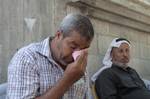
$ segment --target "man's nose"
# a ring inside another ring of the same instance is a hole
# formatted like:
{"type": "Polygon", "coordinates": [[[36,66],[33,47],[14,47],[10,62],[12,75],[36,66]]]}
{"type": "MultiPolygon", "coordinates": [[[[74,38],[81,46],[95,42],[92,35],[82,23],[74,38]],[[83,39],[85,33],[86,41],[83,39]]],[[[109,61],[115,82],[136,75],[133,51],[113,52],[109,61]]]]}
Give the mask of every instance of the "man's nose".
{"type": "Polygon", "coordinates": [[[127,57],[128,53],[127,55],[127,52],[123,52],[123,55],[127,57]]]}

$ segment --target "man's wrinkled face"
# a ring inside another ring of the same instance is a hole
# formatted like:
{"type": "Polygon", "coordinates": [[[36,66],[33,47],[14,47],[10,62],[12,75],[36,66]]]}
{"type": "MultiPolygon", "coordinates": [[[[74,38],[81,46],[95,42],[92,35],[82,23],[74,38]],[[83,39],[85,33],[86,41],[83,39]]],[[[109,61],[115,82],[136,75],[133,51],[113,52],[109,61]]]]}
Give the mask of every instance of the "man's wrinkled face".
{"type": "Polygon", "coordinates": [[[59,40],[58,39],[58,44],[57,49],[58,47],[58,54],[57,52],[58,56],[58,60],[61,65],[66,66],[70,63],[74,61],[72,55],[73,52],[76,51],[87,48],[90,46],[91,40],[87,40],[84,36],[81,36],[78,32],[74,31],[71,33],[71,35],[64,37],[63,36],[61,33],[62,38],[61,36],[59,40]]]}
{"type": "Polygon", "coordinates": [[[121,64],[125,66],[129,63],[130,57],[130,48],[128,44],[124,43],[122,43],[119,48],[113,48],[111,54],[112,58],[112,62],[114,62],[118,64],[121,64]]]}

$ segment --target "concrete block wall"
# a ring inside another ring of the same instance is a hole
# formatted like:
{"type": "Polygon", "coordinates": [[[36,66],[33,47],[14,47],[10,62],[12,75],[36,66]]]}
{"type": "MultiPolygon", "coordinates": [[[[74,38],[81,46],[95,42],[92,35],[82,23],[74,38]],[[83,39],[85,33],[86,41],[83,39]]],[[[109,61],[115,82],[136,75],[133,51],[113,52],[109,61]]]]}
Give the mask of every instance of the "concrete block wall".
{"type": "Polygon", "coordinates": [[[102,60],[109,45],[112,40],[116,37],[124,37],[130,40],[132,45],[132,52],[131,50],[132,58],[130,64],[130,66],[136,69],[141,76],[147,79],[150,79],[150,20],[150,16],[146,13],[150,10],[149,8],[145,8],[140,3],[132,2],[132,0],[14,0],[0,0],[0,83],[7,81],[7,67],[9,62],[13,55],[19,48],[32,42],[39,41],[50,35],[54,35],[54,34],[62,19],[69,13],[80,13],[88,16],[91,20],[94,27],[95,32],[95,36],[91,46],[89,50],[88,67],[88,71],[90,76],[99,69],[102,65],[102,60]],[[24,18],[36,18],[36,21],[32,31],[28,31],[24,18]],[[141,9],[136,9],[135,7],[131,6],[129,2],[136,3],[137,7],[142,8],[144,12],[141,12],[141,9]]]}
{"type": "Polygon", "coordinates": [[[54,1],[52,0],[0,0],[0,83],[6,82],[7,80],[7,69],[9,62],[16,51],[23,46],[24,46],[32,42],[40,41],[41,40],[50,35],[52,35],[55,33],[52,33],[54,25],[53,16],[53,9],[54,1]],[[36,20],[35,24],[32,31],[28,31],[30,30],[28,29],[25,21],[24,19],[26,18],[35,18],[36,20]]]}

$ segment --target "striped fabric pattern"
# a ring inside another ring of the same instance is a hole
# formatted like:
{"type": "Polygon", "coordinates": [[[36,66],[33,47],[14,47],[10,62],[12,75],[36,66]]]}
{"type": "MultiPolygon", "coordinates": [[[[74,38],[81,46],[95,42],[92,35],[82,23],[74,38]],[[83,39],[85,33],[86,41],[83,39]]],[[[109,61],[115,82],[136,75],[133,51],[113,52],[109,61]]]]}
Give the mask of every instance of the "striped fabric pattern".
{"type": "MultiPolygon", "coordinates": [[[[64,70],[52,59],[49,45],[49,41],[50,37],[41,42],[35,43],[33,43],[25,47],[20,49],[14,56],[11,61],[8,67],[8,82],[7,95],[7,99],[33,99],[38,96],[41,95],[43,95],[46,91],[54,86],[61,78],[63,76],[64,70]]],[[[85,98],[86,90],[87,92],[86,76],[85,76],[82,78],[73,85],[70,88],[64,95],[61,99],[83,99],[85,98]]]]}

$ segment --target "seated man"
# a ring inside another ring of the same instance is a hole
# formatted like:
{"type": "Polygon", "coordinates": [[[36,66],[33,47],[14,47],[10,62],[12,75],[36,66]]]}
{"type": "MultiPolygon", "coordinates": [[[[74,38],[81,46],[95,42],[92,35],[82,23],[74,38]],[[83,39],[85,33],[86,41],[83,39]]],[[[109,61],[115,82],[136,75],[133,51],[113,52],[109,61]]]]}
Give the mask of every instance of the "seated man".
{"type": "Polygon", "coordinates": [[[22,48],[15,54],[10,63],[8,69],[8,80],[7,99],[84,99],[86,98],[87,88],[87,77],[88,76],[84,75],[86,69],[87,61],[87,57],[88,53],[87,50],[82,51],[80,56],[75,60],[73,60],[72,53],[75,51],[88,48],[90,45],[92,41],[94,36],[94,32],[93,27],[90,20],[85,16],[78,14],[68,14],[62,21],[54,37],[49,37],[42,41],[37,43],[33,43],[27,46],[22,48]]]}
{"type": "Polygon", "coordinates": [[[130,43],[127,39],[121,38],[117,38],[113,40],[104,58],[103,63],[105,65],[105,69],[103,69],[100,71],[99,72],[97,78],[95,82],[95,88],[97,95],[100,99],[150,99],[150,92],[146,87],[144,83],[135,70],[128,66],[128,65],[130,58],[130,43]]]}

